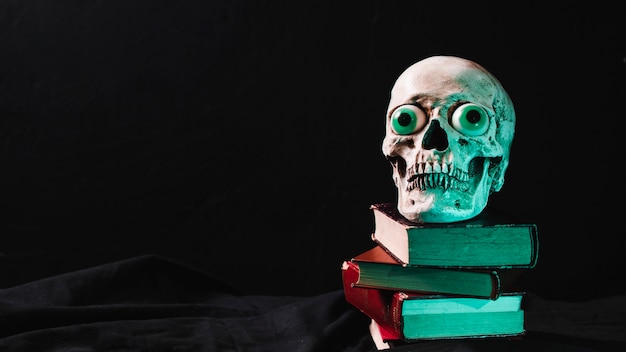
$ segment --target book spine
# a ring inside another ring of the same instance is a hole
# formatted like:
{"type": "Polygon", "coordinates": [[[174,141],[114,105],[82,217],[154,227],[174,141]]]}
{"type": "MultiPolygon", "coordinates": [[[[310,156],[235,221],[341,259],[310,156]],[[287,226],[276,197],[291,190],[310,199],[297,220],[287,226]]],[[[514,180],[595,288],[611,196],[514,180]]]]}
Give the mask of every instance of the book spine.
{"type": "Polygon", "coordinates": [[[390,305],[391,305],[390,310],[390,320],[394,325],[395,331],[399,331],[398,337],[404,337],[404,329],[402,315],[402,306],[404,299],[408,297],[405,293],[401,292],[395,292],[392,297],[390,305]]]}
{"type": "Polygon", "coordinates": [[[349,261],[344,261],[342,268],[342,277],[345,299],[349,303],[366,315],[370,318],[375,320],[388,334],[385,338],[390,338],[394,336],[398,339],[403,339],[401,323],[401,303],[395,302],[393,292],[373,288],[357,287],[354,284],[358,281],[359,273],[358,265],[349,261]]]}

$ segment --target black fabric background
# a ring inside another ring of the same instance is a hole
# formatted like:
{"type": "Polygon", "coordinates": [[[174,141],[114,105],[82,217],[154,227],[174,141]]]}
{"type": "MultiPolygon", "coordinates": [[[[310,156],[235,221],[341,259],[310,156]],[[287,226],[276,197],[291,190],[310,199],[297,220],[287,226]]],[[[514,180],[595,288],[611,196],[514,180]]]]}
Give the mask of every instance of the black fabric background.
{"type": "MultiPolygon", "coordinates": [[[[304,351],[377,351],[368,332],[369,319],[346,302],[342,289],[307,297],[256,295],[241,295],[223,283],[188,265],[158,256],[147,255],[62,274],[0,291],[0,350],[14,352],[57,351],[304,351]]],[[[422,341],[394,347],[389,351],[622,351],[626,344],[626,295],[581,302],[549,301],[529,292],[524,301],[526,335],[522,338],[499,338],[422,341]]]]}
{"type": "MultiPolygon", "coordinates": [[[[152,316],[162,324],[173,324],[170,304],[201,304],[197,317],[184,307],[180,318],[219,320],[231,313],[213,315],[214,302],[233,306],[234,314],[258,316],[264,328],[252,337],[280,350],[285,339],[267,335],[266,316],[247,306],[304,310],[323,301],[330,312],[314,312],[315,331],[328,323],[333,327],[323,333],[346,335],[336,349],[359,349],[363,320],[340,301],[340,263],[371,247],[371,203],[396,200],[389,167],[380,150],[389,91],[399,73],[417,60],[437,53],[471,58],[492,72],[511,95],[518,117],[510,165],[503,190],[493,195],[488,205],[538,223],[541,256],[537,267],[524,273],[517,284],[539,300],[580,304],[617,297],[616,308],[625,290],[620,282],[625,273],[621,159],[626,81],[624,28],[617,5],[589,2],[514,3],[409,1],[309,2],[269,1],[0,1],[0,6],[0,284],[3,307],[3,345],[34,335],[43,344],[39,328],[56,328],[49,339],[60,344],[61,326],[92,330],[105,321],[128,333],[125,318],[152,316]],[[107,286],[93,267],[154,257],[180,262],[212,278],[199,297],[170,301],[169,294],[184,295],[193,279],[180,286],[169,276],[160,288],[148,289],[125,269],[115,271],[128,281],[107,286]],[[71,296],[85,296],[84,305],[107,309],[77,308],[66,287],[73,287],[71,296]],[[17,309],[7,294],[22,298],[17,309]],[[142,299],[163,307],[143,307],[142,299]]],[[[606,326],[623,327],[620,309],[606,326]]],[[[107,343],[90,334],[82,344],[107,343]]],[[[198,330],[180,336],[202,335],[198,330]]],[[[77,339],[73,332],[62,341],[77,339]]]]}

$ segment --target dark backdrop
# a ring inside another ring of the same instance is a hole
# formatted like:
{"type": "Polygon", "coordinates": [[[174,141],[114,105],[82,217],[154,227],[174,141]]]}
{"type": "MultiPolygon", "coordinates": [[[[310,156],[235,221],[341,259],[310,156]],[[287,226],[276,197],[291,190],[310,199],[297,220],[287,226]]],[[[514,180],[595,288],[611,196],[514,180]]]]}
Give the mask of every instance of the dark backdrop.
{"type": "Polygon", "coordinates": [[[594,2],[540,4],[413,1],[76,1],[0,1],[0,284],[5,287],[43,277],[151,252],[191,264],[249,294],[311,295],[341,288],[340,263],[372,245],[370,203],[396,200],[390,167],[380,152],[388,94],[397,75],[415,61],[434,54],[460,55],[482,64],[498,78],[512,97],[519,118],[504,189],[490,198],[490,205],[538,223],[541,241],[540,264],[520,278],[523,287],[548,297],[579,299],[623,292],[622,286],[609,281],[626,275],[625,249],[623,152],[626,84],[624,27],[619,10],[594,2]]]}

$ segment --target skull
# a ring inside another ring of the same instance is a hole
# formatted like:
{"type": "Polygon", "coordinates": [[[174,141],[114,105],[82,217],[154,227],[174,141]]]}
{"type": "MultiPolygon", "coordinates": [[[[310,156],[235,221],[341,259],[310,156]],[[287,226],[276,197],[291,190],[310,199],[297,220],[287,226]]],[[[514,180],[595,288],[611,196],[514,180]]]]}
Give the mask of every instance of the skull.
{"type": "Polygon", "coordinates": [[[448,223],[473,218],[486,207],[489,196],[502,188],[514,134],[515,120],[514,108],[509,96],[495,77],[476,62],[452,56],[433,56],[413,64],[398,77],[392,89],[386,117],[386,132],[382,146],[383,153],[392,166],[393,180],[397,188],[398,210],[405,217],[414,222],[448,223]]]}

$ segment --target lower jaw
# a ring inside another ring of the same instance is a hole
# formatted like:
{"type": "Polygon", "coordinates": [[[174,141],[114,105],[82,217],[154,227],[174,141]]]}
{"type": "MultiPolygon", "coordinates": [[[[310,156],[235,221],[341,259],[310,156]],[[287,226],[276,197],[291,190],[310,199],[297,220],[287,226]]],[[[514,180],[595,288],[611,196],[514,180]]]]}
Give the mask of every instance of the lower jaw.
{"type": "Polygon", "coordinates": [[[410,220],[416,222],[453,222],[465,220],[472,218],[479,214],[486,206],[489,194],[485,190],[486,187],[481,187],[474,193],[453,190],[433,189],[428,189],[424,191],[416,190],[399,196],[398,207],[400,213],[410,220]]]}

